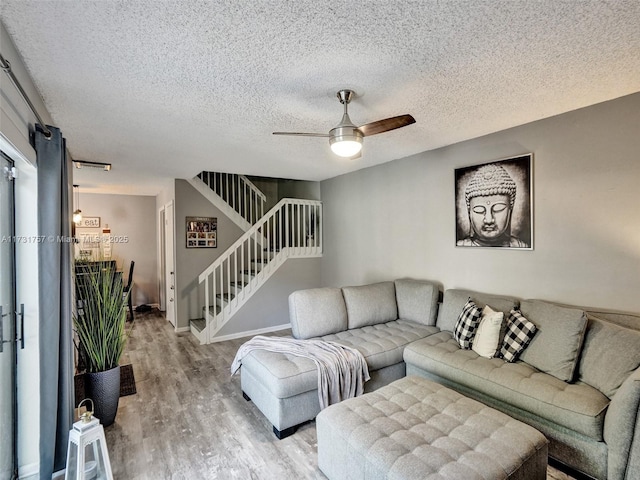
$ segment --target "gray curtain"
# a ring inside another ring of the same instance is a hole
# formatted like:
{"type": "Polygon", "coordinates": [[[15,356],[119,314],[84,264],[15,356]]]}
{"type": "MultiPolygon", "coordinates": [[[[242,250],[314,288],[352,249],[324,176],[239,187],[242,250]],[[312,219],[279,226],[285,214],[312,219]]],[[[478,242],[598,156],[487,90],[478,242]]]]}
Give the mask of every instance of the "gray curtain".
{"type": "Polygon", "coordinates": [[[65,141],[59,129],[49,126],[53,136],[49,139],[37,128],[35,134],[35,147],[37,155],[38,199],[38,233],[44,240],[39,246],[38,256],[39,264],[39,331],[40,371],[40,479],[51,480],[53,472],[65,468],[68,433],[72,425],[74,404],[72,322],[72,282],[71,269],[72,255],[70,205],[70,160],[66,154],[65,141]]]}

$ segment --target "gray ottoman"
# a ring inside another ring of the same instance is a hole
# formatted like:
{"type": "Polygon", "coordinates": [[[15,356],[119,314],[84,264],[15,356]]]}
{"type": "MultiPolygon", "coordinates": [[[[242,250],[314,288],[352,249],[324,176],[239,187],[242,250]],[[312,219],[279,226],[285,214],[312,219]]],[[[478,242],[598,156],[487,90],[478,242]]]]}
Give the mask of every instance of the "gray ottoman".
{"type": "Polygon", "coordinates": [[[316,419],[319,467],[330,480],[351,479],[386,479],[491,480],[510,479],[527,480],[546,479],[548,441],[540,432],[521,422],[443,386],[420,377],[410,376],[396,381],[371,393],[333,405],[320,412],[316,419]]]}

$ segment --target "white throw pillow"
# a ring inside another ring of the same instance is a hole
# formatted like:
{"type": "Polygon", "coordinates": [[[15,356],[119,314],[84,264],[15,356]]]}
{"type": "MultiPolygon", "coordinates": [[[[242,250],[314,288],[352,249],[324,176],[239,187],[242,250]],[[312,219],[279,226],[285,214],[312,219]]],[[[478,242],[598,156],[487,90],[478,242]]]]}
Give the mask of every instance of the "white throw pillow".
{"type": "Polygon", "coordinates": [[[499,346],[501,327],[504,316],[504,312],[496,312],[487,305],[483,309],[481,319],[473,341],[472,348],[478,355],[488,358],[494,357],[499,346]]]}

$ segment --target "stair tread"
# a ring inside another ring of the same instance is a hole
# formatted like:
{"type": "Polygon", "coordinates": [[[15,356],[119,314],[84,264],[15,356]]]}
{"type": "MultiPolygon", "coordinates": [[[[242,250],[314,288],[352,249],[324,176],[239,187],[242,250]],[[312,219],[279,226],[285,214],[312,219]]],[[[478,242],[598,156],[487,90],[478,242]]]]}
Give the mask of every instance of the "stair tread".
{"type": "Polygon", "coordinates": [[[202,332],[206,326],[206,322],[204,318],[199,318],[201,319],[194,319],[190,320],[190,324],[199,332],[202,332]]]}
{"type": "MultiPolygon", "coordinates": [[[[209,312],[211,315],[215,315],[220,313],[222,311],[222,307],[218,306],[213,306],[213,305],[209,307],[209,312]]],[[[206,307],[204,305],[202,308],[203,312],[204,312],[206,307]]]]}
{"type": "Polygon", "coordinates": [[[217,299],[218,298],[231,298],[231,299],[235,298],[235,294],[234,293],[226,292],[228,293],[224,293],[216,294],[217,299]]]}

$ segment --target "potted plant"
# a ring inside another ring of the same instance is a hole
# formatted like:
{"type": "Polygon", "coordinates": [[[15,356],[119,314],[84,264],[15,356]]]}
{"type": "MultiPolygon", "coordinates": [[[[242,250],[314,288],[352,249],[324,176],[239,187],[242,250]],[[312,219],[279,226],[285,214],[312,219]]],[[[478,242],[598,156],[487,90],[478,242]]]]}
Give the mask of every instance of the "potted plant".
{"type": "Polygon", "coordinates": [[[119,363],[128,335],[125,327],[127,299],[128,294],[125,290],[121,272],[116,271],[115,262],[105,261],[76,264],[76,310],[73,316],[74,329],[77,335],[79,356],[86,370],[84,377],[86,395],[93,400],[96,416],[104,426],[111,425],[115,420],[120,394],[120,368],[119,363]]]}

